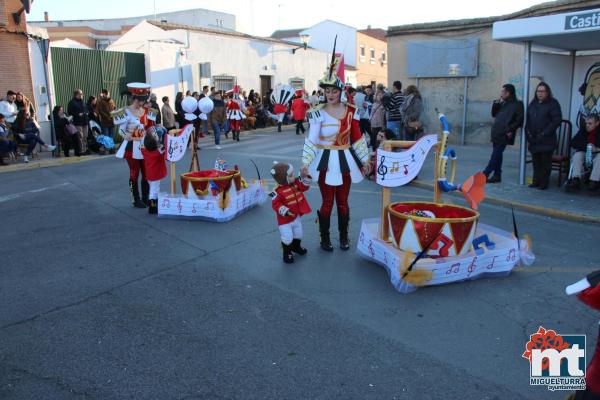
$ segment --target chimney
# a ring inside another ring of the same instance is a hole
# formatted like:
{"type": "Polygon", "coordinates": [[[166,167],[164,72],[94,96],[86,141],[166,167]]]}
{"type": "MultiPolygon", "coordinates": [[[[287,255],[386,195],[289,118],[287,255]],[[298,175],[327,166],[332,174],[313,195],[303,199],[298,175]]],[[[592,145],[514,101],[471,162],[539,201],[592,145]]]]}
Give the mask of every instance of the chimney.
{"type": "Polygon", "coordinates": [[[44,13],[44,20],[45,22],[49,22],[49,14],[46,10],[44,13]]]}

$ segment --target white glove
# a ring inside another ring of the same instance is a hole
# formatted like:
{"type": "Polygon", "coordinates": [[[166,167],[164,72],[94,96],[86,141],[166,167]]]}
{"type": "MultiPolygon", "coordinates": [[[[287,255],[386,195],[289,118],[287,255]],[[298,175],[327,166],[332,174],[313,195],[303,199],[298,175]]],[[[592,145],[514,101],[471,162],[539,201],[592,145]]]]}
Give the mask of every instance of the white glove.
{"type": "Polygon", "coordinates": [[[281,206],[278,211],[278,212],[280,215],[285,217],[289,211],[289,208],[285,206],[281,206]]]}

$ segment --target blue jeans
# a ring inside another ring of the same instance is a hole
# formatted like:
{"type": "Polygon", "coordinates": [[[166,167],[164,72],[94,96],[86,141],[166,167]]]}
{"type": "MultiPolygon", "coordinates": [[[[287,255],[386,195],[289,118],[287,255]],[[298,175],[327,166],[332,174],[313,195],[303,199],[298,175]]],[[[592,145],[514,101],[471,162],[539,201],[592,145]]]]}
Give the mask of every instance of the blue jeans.
{"type": "Polygon", "coordinates": [[[215,145],[220,145],[220,137],[222,129],[222,127],[219,123],[215,122],[213,122],[212,125],[214,133],[214,137],[215,145]]]}
{"type": "Polygon", "coordinates": [[[230,130],[230,126],[229,121],[230,120],[226,119],[223,125],[223,132],[226,136],[228,134],[230,130]]]}
{"type": "Polygon", "coordinates": [[[206,120],[202,120],[201,126],[202,124],[202,128],[201,132],[204,134],[208,134],[208,121],[206,120]]]}
{"type": "Polygon", "coordinates": [[[102,135],[105,135],[111,138],[113,138],[114,132],[114,126],[109,126],[111,127],[101,127],[101,131],[102,135]]]}
{"type": "Polygon", "coordinates": [[[400,136],[401,131],[402,121],[387,121],[387,129],[393,130],[395,138],[399,140],[401,139],[401,134],[400,136]]]}
{"type": "Polygon", "coordinates": [[[492,152],[491,157],[487,166],[483,172],[487,177],[493,172],[495,177],[501,177],[503,157],[503,153],[507,145],[505,144],[493,144],[493,148],[492,152]]]}
{"type": "Polygon", "coordinates": [[[45,143],[38,135],[31,133],[27,133],[25,134],[24,135],[25,139],[21,139],[19,135],[18,134],[16,135],[17,143],[22,144],[27,144],[28,146],[26,151],[26,155],[29,156],[31,155],[35,147],[38,143],[44,147],[45,143]]]}

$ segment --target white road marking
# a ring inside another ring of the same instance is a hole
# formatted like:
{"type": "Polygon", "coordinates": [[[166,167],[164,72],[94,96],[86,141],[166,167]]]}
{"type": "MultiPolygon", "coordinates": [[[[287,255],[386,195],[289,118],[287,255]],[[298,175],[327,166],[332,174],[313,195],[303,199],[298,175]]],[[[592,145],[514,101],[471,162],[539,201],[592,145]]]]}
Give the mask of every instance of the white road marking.
{"type": "Polygon", "coordinates": [[[0,196],[0,203],[19,198],[24,196],[25,195],[29,194],[33,194],[61,187],[69,185],[67,182],[55,185],[27,191],[3,196],[0,196]]]}

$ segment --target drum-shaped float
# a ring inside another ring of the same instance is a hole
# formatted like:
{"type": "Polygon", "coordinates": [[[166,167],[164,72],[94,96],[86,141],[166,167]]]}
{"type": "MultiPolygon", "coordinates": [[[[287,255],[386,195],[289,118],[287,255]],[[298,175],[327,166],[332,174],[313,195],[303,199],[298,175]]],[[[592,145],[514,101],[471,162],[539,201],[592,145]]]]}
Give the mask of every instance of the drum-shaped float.
{"type": "Polygon", "coordinates": [[[182,191],[184,196],[188,196],[188,191],[191,186],[196,196],[201,197],[209,195],[216,196],[222,193],[226,193],[230,190],[232,182],[235,184],[236,191],[242,190],[242,178],[239,170],[234,170],[222,171],[221,170],[204,170],[185,173],[180,175],[182,191]]]}
{"type": "Polygon", "coordinates": [[[398,202],[389,204],[387,209],[389,221],[389,234],[395,246],[401,250],[419,253],[431,243],[427,255],[433,257],[446,257],[466,254],[470,249],[479,216],[478,212],[468,208],[454,205],[428,202],[398,202]]]}

